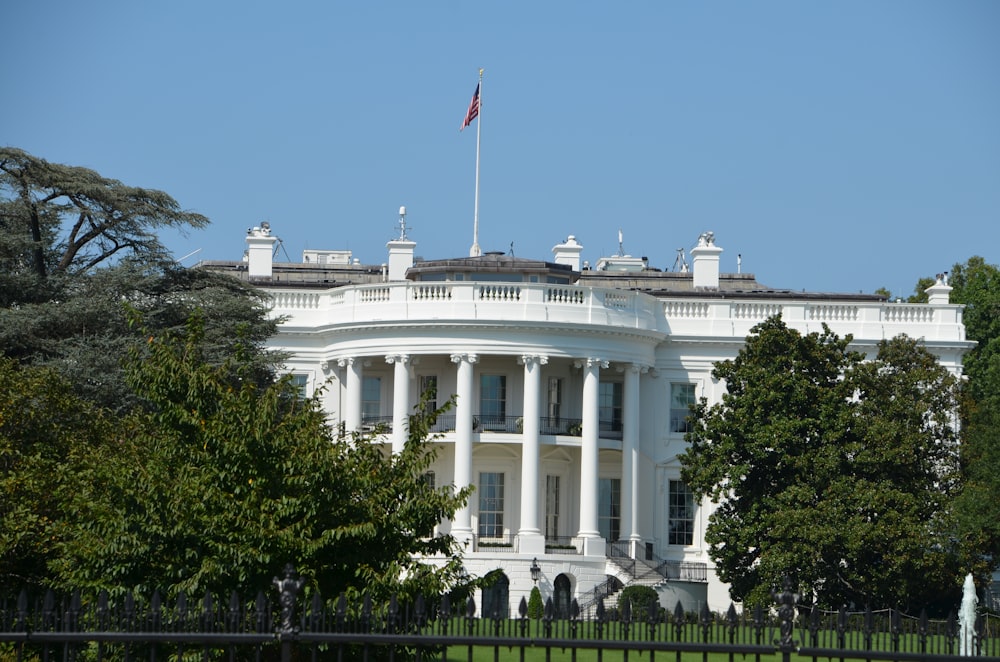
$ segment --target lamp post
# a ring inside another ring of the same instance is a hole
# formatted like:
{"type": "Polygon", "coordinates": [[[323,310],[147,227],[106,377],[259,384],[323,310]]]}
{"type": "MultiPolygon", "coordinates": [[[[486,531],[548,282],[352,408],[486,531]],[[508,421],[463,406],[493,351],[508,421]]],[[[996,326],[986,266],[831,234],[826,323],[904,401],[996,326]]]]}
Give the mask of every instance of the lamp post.
{"type": "Polygon", "coordinates": [[[530,571],[533,582],[537,584],[540,578],[541,574],[541,569],[537,562],[537,558],[538,557],[534,558],[530,567],[530,571]]]}

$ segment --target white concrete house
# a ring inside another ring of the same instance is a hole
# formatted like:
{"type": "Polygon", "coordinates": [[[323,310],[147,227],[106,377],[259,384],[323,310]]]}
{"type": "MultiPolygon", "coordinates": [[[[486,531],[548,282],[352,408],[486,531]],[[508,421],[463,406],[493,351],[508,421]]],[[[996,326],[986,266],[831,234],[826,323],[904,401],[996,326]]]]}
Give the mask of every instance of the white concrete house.
{"type": "Polygon", "coordinates": [[[441,451],[433,473],[436,484],[473,485],[476,489],[468,507],[440,526],[466,544],[465,564],[473,576],[501,568],[507,581],[483,597],[483,611],[510,609],[511,614],[533,586],[532,565],[542,594],[564,610],[574,596],[585,605],[598,587],[639,582],[657,586],[663,605],[725,610],[730,603],[726,585],[718,581],[703,538],[711,503],[696,503],[679,477],[688,405],[699,397],[718,402],[724,388],[710,377],[715,362],[737,356],[751,327],[776,313],[800,332],[819,331],[824,322],[839,335],[853,334],[856,349],[872,350],[879,341],[903,333],[920,339],[957,375],[967,348],[961,306],[949,304],[949,287],[943,279],[930,288],[928,304],[891,303],[876,295],[803,293],[764,287],[752,275],[719,273],[721,252],[711,232],[702,234],[691,254],[691,269],[681,255],[672,272],[651,268],[647,259],[620,254],[598,260],[592,269],[581,263],[583,246],[572,236],[554,247],[551,262],[495,254],[439,260],[417,260],[401,219],[400,238],[388,242],[388,262],[364,266],[347,251],[305,251],[302,263],[272,263],[276,239],[265,226],[248,232],[246,260],[239,262],[204,262],[201,266],[240,274],[272,295],[274,314],[287,317],[272,345],[291,354],[287,367],[308,393],[325,384],[322,400],[333,422],[350,431],[384,423],[392,449],[404,444],[406,420],[425,389],[434,389],[439,403],[457,394],[457,408],[438,423],[441,451]]]}

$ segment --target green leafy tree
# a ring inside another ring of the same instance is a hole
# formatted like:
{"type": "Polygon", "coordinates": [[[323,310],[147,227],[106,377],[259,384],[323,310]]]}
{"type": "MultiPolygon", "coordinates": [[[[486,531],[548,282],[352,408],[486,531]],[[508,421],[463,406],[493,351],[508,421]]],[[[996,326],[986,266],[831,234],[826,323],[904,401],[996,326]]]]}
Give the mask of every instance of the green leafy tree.
{"type": "Polygon", "coordinates": [[[59,496],[60,490],[69,470],[68,460],[77,449],[102,445],[114,429],[108,417],[74,395],[68,382],[54,371],[20,366],[14,361],[0,357],[0,589],[18,590],[27,586],[42,584],[48,576],[47,565],[54,555],[58,533],[57,523],[64,514],[59,496]]]}
{"type": "Polygon", "coordinates": [[[728,386],[722,401],[710,407],[704,399],[694,407],[689,449],[682,456],[682,477],[698,496],[709,496],[719,507],[710,517],[705,537],[721,578],[731,585],[732,598],[763,604],[788,575],[801,592],[824,604],[918,605],[958,585],[955,542],[949,535],[948,506],[956,487],[955,378],[915,341],[904,337],[882,342],[871,360],[849,348],[851,337],[841,338],[829,331],[802,335],[775,317],[755,327],[736,359],[717,363],[712,375],[728,386]]]}
{"type": "Polygon", "coordinates": [[[982,579],[992,570],[1000,566],[1000,268],[985,262],[982,257],[974,256],[965,263],[953,266],[949,283],[953,288],[950,301],[965,305],[963,317],[968,339],[978,343],[964,356],[964,371],[967,379],[962,398],[962,458],[963,486],[955,504],[958,521],[957,534],[973,552],[962,561],[964,567],[982,579]]]}
{"type": "MultiPolygon", "coordinates": [[[[129,332],[125,304],[144,313],[147,326],[154,331],[181,329],[194,309],[212,310],[205,323],[205,341],[215,349],[205,358],[218,364],[235,349],[236,331],[260,344],[276,332],[276,320],[268,318],[263,294],[225,275],[178,267],[154,233],[164,229],[199,229],[209,222],[204,216],[181,209],[176,201],[164,192],[128,186],[88,169],[51,163],[14,148],[0,148],[0,352],[23,363],[55,368],[68,377],[80,395],[104,407],[123,410],[135,405],[120,364],[136,337],[129,332]]],[[[256,356],[258,380],[271,380],[278,357],[259,351],[256,356]]]]}
{"type": "Polygon", "coordinates": [[[461,565],[451,536],[433,536],[434,527],[467,500],[467,490],[455,494],[450,486],[435,489],[423,478],[434,457],[427,439],[430,421],[421,406],[410,420],[409,440],[400,454],[388,456],[383,445],[363,436],[344,438],[332,434],[316,399],[302,400],[287,378],[263,386],[246,376],[253,368],[240,350],[220,366],[207,363],[202,320],[196,316],[183,334],[144,335],[146,342],[132,352],[127,368],[129,384],[147,404],[146,411],[129,416],[129,435],[113,453],[101,451],[82,458],[75,482],[66,491],[68,518],[57,560],[51,563],[60,584],[66,587],[164,589],[167,593],[266,589],[279,569],[289,563],[326,595],[359,588],[383,594],[442,591],[459,581],[461,565]],[[414,562],[417,555],[438,556],[433,566],[414,562]]]}

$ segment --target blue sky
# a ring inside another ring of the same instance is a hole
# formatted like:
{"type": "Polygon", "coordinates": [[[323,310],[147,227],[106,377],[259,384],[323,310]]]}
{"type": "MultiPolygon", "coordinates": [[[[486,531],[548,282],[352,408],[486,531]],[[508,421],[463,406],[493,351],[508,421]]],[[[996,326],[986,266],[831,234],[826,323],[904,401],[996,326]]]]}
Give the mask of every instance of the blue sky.
{"type": "Polygon", "coordinates": [[[551,247],[573,233],[590,261],[617,252],[619,227],[626,251],[665,269],[707,229],[716,232],[724,271],[736,271],[736,258],[765,285],[808,291],[869,292],[880,286],[908,295],[916,281],[975,255],[1000,263],[1000,2],[961,0],[637,2],[167,2],[35,0],[0,5],[5,45],[0,72],[0,141],[55,162],[86,166],[132,185],[161,189],[213,221],[208,230],[163,238],[178,258],[199,249],[196,259],[240,259],[246,227],[268,220],[294,262],[305,248],[349,248],[366,264],[386,261],[385,242],[396,236],[397,209],[405,204],[417,254],[429,259],[467,255],[472,239],[476,133],[458,130],[483,66],[480,239],[483,250],[511,250],[518,256],[549,259],[551,247]]]}

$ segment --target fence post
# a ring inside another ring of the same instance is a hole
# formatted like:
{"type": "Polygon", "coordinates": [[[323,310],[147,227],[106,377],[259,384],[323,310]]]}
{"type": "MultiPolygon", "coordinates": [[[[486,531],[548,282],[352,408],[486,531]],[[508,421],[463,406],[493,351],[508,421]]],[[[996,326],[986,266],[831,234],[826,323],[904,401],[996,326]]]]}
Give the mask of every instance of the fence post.
{"type": "Polygon", "coordinates": [[[304,579],[298,577],[293,565],[289,563],[285,565],[283,578],[274,577],[272,582],[279,592],[279,601],[281,609],[281,618],[278,630],[278,639],[280,643],[282,662],[291,662],[291,649],[292,641],[297,630],[294,626],[294,609],[298,594],[304,584],[304,579]]]}
{"type": "Polygon", "coordinates": [[[778,645],[783,662],[790,662],[791,654],[795,649],[795,643],[792,637],[795,613],[795,606],[798,600],[799,596],[792,591],[792,583],[790,577],[785,577],[782,591],[772,591],[772,597],[778,606],[778,613],[780,624],[780,639],[774,642],[778,645]]]}

